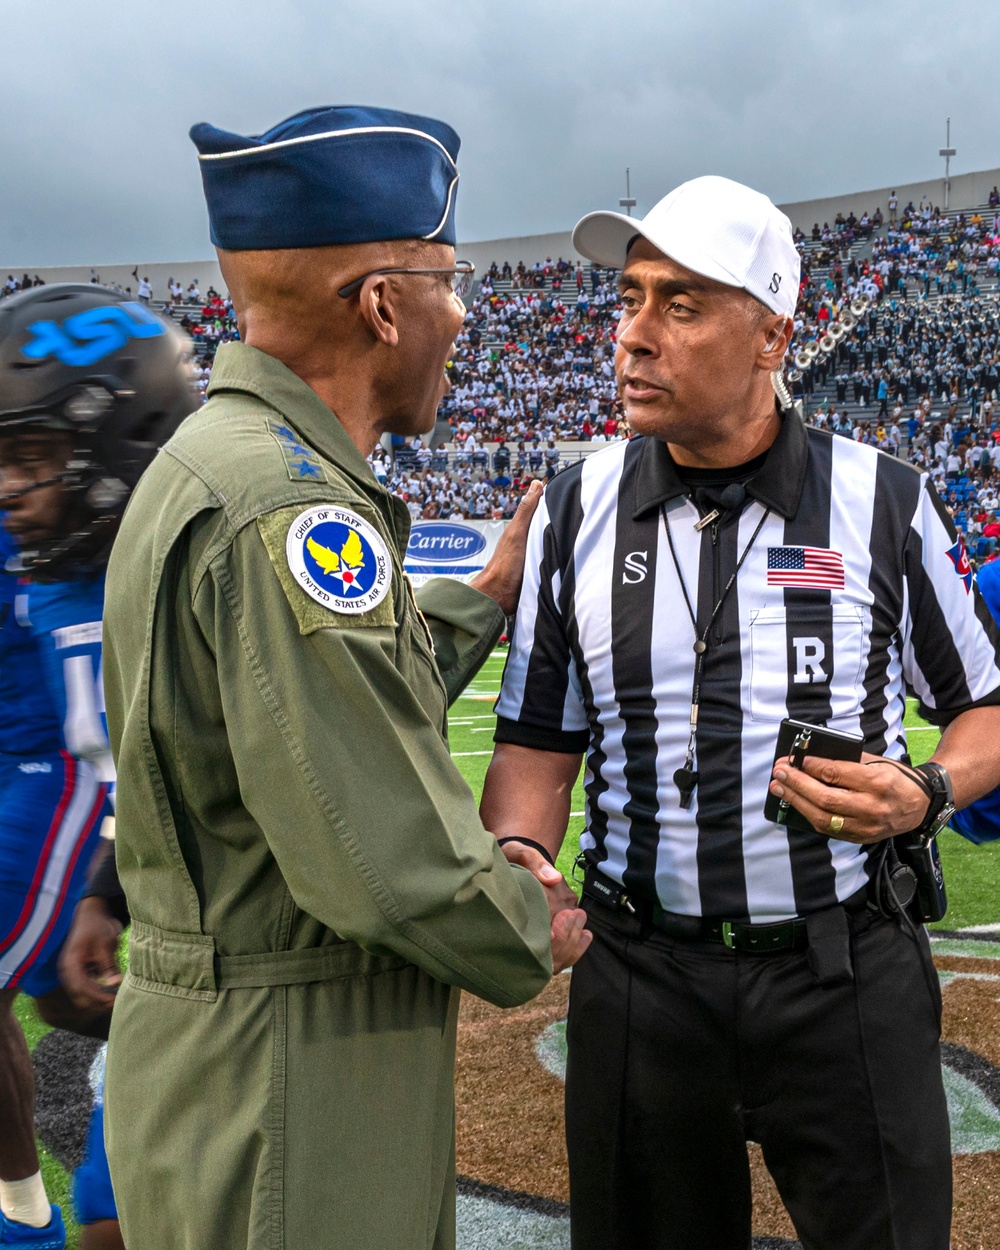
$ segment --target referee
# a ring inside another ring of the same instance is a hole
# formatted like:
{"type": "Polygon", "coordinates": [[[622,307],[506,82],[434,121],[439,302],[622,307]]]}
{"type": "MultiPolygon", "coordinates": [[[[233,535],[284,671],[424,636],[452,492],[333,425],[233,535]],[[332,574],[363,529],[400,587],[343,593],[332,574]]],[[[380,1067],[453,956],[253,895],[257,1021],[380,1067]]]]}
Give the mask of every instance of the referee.
{"type": "Polygon", "coordinates": [[[595,940],[573,976],[568,1032],[567,1120],[574,1250],[731,1250],[751,1244],[749,1140],[758,1142],[806,1250],[948,1250],[951,1200],[949,1127],[939,1064],[940,997],[924,929],[894,919],[884,881],[889,836],[931,827],[1000,782],[1000,638],[977,593],[963,548],[926,475],[871,448],[803,426],[778,378],[792,329],[800,272],[789,221],[763,195],[724,179],[705,176],[676,188],[641,221],[608,212],[586,216],[575,229],[576,248],[601,265],[623,268],[616,373],[634,438],[591,456],[550,483],[532,524],[524,589],[498,707],[497,743],[483,798],[483,817],[513,861],[537,868],[561,848],[572,787],[586,752],[585,904],[595,940]],[[786,716],[864,736],[864,762],[772,767],[779,721],[786,716]],[[944,731],[932,765],[909,769],[903,718],[908,687],[944,731]],[[792,804],[821,834],[770,822],[762,813],[769,791],[792,804]]]}

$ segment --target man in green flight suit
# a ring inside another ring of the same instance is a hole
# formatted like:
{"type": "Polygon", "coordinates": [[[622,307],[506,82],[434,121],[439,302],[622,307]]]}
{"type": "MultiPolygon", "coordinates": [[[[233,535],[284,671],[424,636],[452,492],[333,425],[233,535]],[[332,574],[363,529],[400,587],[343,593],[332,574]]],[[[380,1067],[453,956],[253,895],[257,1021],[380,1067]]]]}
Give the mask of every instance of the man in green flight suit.
{"type": "Polygon", "coordinates": [[[504,547],[472,587],[437,579],[415,598],[402,570],[410,516],[376,481],[364,458],[383,434],[428,432],[446,385],[443,368],[465,312],[457,293],[453,219],[458,137],[442,123],[385,110],[338,108],[300,114],[258,138],[195,127],[213,230],[244,341],[219,349],[206,404],[168,443],[134,493],[109,566],[104,654],[108,726],[118,765],[117,864],[132,916],[129,969],[114,1009],[106,1081],[107,1146],[125,1241],[134,1250],[442,1250],[455,1245],[453,1063],[459,986],[502,1006],[523,1003],[588,946],[582,913],[555,870],[512,868],[477,816],[475,801],[447,753],[446,707],[483,662],[518,594],[527,515],[509,526],[504,547]]]}

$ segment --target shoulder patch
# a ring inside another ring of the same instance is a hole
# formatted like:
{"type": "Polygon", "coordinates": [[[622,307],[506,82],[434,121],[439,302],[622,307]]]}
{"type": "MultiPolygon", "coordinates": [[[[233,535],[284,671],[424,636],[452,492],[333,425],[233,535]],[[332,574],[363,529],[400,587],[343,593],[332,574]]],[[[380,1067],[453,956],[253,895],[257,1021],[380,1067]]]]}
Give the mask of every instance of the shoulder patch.
{"type": "Polygon", "coordinates": [[[356,511],[338,504],[319,504],[302,511],[299,507],[286,507],[257,518],[257,523],[270,559],[297,618],[302,635],[326,628],[395,625],[392,597],[390,593],[393,571],[390,550],[375,525],[356,511]]]}
{"type": "Polygon", "coordinates": [[[328,482],[324,464],[317,452],[299,439],[299,435],[289,425],[268,417],[266,423],[267,429],[281,450],[289,477],[293,481],[305,481],[328,482]]]}

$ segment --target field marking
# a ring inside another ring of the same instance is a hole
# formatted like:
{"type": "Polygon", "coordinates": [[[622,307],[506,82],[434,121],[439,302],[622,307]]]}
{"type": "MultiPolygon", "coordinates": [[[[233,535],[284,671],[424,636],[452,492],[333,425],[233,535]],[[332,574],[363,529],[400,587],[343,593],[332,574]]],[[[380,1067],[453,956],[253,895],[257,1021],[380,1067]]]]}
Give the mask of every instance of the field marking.
{"type": "Polygon", "coordinates": [[[938,974],[943,989],[952,982],[958,980],[971,980],[985,982],[1000,982],[1000,975],[977,972],[964,972],[948,970],[940,970],[938,974]]]}
{"type": "Polygon", "coordinates": [[[930,939],[932,953],[944,957],[981,959],[992,961],[1000,961],[1000,943],[988,942],[981,939],[970,939],[963,941],[962,939],[937,937],[932,935],[930,939]]]}
{"type": "Polygon", "coordinates": [[[493,754],[492,750],[485,750],[481,751],[474,751],[452,752],[452,756],[455,757],[481,756],[493,754]]]}

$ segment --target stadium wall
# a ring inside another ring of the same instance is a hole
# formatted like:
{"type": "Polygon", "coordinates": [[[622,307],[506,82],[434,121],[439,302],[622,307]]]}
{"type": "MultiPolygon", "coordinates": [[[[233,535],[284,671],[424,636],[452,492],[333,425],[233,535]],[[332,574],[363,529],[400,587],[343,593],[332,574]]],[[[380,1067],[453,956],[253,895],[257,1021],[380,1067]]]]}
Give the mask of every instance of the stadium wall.
{"type": "Polygon", "coordinates": [[[457,247],[457,254],[460,258],[471,260],[476,266],[477,274],[481,275],[486,272],[493,261],[501,265],[508,260],[514,269],[521,260],[529,266],[537,262],[543,262],[548,258],[556,262],[560,257],[574,262],[584,257],[574,249],[570,231],[504,238],[473,242],[460,242],[457,247]]]}
{"type": "MultiPolygon", "coordinates": [[[[859,217],[866,210],[871,214],[879,207],[887,219],[889,195],[895,190],[901,209],[910,199],[916,206],[922,197],[930,197],[935,205],[944,207],[944,178],[934,177],[922,181],[783,204],[779,205],[794,224],[808,234],[814,222],[832,224],[838,212],[848,213],[852,211],[859,217]]],[[[480,274],[494,260],[501,264],[506,259],[514,266],[522,259],[527,266],[550,257],[554,261],[560,256],[575,261],[579,256],[572,244],[571,231],[488,240],[459,244],[461,257],[474,261],[480,274]]],[[[968,209],[985,205],[993,185],[1000,186],[1000,168],[952,176],[949,208],[968,209]]],[[[766,183],[762,181],[762,189],[767,190],[766,183]]]]}
{"type": "MultiPolygon", "coordinates": [[[[884,217],[888,218],[888,198],[894,189],[901,208],[911,201],[918,206],[921,196],[930,198],[935,206],[944,208],[944,178],[936,177],[917,182],[792,203],[781,206],[792,222],[808,235],[815,221],[822,225],[826,222],[832,225],[837,212],[848,213],[852,211],[859,217],[866,210],[871,214],[880,207],[884,217]]],[[[992,186],[1000,186],[1000,168],[952,176],[949,208],[966,210],[986,205],[992,186]]]]}
{"type": "MultiPolygon", "coordinates": [[[[879,207],[887,218],[889,194],[895,189],[901,207],[911,200],[917,204],[922,196],[929,196],[935,204],[944,207],[944,178],[934,177],[922,181],[790,203],[780,205],[794,224],[808,234],[814,222],[833,222],[837,212],[873,213],[879,207]]],[[[462,242],[457,249],[459,257],[473,261],[481,275],[495,259],[500,264],[507,259],[515,268],[520,260],[527,265],[561,257],[575,262],[580,256],[573,247],[570,231],[462,242]]],[[[184,262],[138,264],[139,274],[150,278],[156,299],[166,299],[168,277],[174,276],[186,288],[196,278],[203,293],[211,285],[222,291],[222,276],[215,258],[184,262]]],[[[1000,184],[1000,168],[952,176],[949,206],[953,209],[968,209],[986,204],[992,186],[1000,184]]],[[[47,282],[90,282],[92,266],[46,267],[5,264],[0,265],[0,283],[9,272],[19,279],[25,271],[38,274],[47,282]]],[[[134,263],[93,266],[103,282],[116,282],[135,291],[134,263]]]]}
{"type": "Polygon", "coordinates": [[[185,262],[138,264],[119,264],[55,267],[0,265],[0,285],[10,273],[19,281],[26,271],[32,278],[37,273],[46,283],[67,282],[89,283],[95,272],[103,284],[119,283],[123,288],[129,288],[136,294],[137,284],[132,271],[137,268],[140,277],[148,277],[153,287],[155,300],[166,300],[168,296],[168,281],[171,276],[181,282],[185,289],[196,279],[203,295],[211,284],[220,292],[225,289],[218,262],[214,259],[185,262]]]}

